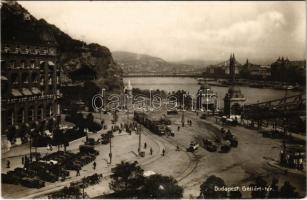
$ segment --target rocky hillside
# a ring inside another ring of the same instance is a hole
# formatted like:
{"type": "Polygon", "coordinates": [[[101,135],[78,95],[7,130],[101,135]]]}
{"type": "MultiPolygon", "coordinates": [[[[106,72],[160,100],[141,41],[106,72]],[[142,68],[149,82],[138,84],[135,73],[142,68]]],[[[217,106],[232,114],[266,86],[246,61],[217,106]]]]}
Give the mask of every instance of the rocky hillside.
{"type": "Polygon", "coordinates": [[[116,51],[112,52],[112,54],[114,56],[114,60],[120,65],[122,69],[125,74],[130,73],[155,73],[159,74],[164,73],[199,73],[199,72],[204,70],[205,66],[199,66],[183,63],[175,63],[166,61],[160,58],[144,54],[140,54],[122,51],[116,51]]]}
{"type": "Polygon", "coordinates": [[[97,79],[95,82],[104,87],[111,90],[118,90],[123,86],[122,77],[122,70],[114,61],[111,53],[108,48],[95,43],[87,44],[85,42],[71,38],[69,35],[63,32],[54,25],[50,24],[43,19],[37,19],[30,14],[26,9],[16,2],[12,1],[8,2],[3,2],[1,7],[2,37],[2,42],[9,41],[15,41],[31,43],[53,43],[57,45],[58,53],[58,64],[62,67],[64,75],[68,75],[68,73],[77,69],[84,65],[91,67],[97,74],[97,79]]]}

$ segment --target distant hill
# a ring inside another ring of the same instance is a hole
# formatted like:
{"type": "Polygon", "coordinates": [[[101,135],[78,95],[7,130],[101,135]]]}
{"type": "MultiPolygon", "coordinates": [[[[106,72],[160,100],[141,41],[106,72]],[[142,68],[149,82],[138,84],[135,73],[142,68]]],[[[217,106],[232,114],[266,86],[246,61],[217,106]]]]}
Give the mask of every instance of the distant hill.
{"type": "Polygon", "coordinates": [[[170,62],[166,61],[161,58],[148,55],[122,51],[113,51],[112,54],[115,60],[122,69],[124,74],[127,73],[155,73],[159,74],[166,73],[188,73],[186,74],[195,73],[202,73],[205,69],[205,65],[197,65],[186,63],[179,62],[175,63],[176,62],[170,62]]]}
{"type": "Polygon", "coordinates": [[[102,86],[108,89],[118,89],[122,87],[122,70],[114,61],[111,53],[108,48],[95,43],[87,44],[85,42],[71,38],[70,36],[62,31],[54,25],[50,24],[43,19],[37,19],[28,12],[28,11],[15,1],[2,2],[1,13],[1,18],[2,28],[1,32],[2,38],[1,37],[2,42],[11,41],[30,43],[52,43],[57,45],[58,55],[58,63],[63,69],[64,76],[77,69],[84,65],[88,66],[94,70],[97,74],[97,83],[102,86]]]}

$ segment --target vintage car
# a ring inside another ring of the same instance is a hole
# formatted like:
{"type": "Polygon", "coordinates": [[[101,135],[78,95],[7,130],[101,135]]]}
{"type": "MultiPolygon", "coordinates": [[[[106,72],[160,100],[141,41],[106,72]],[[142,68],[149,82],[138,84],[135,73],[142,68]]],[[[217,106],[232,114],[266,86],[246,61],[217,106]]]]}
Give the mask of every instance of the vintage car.
{"type": "Polygon", "coordinates": [[[199,146],[200,145],[195,142],[191,142],[188,148],[187,147],[187,152],[193,152],[198,149],[199,146]]]}

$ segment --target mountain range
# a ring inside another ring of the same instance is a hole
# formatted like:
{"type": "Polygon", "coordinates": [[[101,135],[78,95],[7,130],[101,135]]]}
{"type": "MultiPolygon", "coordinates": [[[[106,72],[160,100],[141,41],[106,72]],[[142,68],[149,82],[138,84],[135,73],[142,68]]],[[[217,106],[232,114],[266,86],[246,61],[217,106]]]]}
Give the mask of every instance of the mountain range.
{"type": "Polygon", "coordinates": [[[209,62],[193,60],[177,62],[170,62],[158,57],[150,56],[152,55],[141,54],[123,51],[113,51],[112,54],[115,61],[122,69],[124,74],[133,73],[155,73],[160,74],[167,73],[171,74],[176,73],[188,73],[186,74],[200,73],[204,71],[209,62]]]}

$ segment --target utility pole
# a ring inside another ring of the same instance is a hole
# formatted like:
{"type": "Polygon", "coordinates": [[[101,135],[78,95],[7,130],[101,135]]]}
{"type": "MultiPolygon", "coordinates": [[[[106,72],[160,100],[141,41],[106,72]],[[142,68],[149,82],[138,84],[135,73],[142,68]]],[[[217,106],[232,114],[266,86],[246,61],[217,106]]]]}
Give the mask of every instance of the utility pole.
{"type": "Polygon", "coordinates": [[[113,133],[109,134],[110,140],[110,151],[109,155],[110,161],[110,165],[112,162],[112,134],[113,133]]]}

